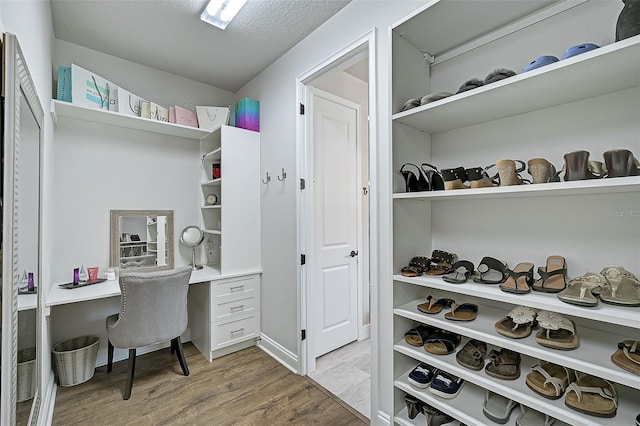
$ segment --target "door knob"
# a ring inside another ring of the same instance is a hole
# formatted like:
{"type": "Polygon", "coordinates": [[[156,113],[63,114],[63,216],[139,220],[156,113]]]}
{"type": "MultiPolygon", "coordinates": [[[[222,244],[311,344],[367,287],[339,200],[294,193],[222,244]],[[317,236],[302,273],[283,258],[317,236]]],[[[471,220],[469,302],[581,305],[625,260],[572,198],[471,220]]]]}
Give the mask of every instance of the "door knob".
{"type": "Polygon", "coordinates": [[[349,255],[350,257],[354,257],[358,255],[358,252],[357,251],[353,251],[353,249],[349,255]]]}

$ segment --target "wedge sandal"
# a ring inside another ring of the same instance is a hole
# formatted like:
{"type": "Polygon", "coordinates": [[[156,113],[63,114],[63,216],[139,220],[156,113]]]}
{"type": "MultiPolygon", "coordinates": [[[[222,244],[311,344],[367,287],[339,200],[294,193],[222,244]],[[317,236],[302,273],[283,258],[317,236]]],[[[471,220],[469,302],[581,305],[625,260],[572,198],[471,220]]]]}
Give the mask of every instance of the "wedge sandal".
{"type": "Polygon", "coordinates": [[[485,367],[485,373],[492,377],[504,380],[515,380],[519,378],[521,373],[520,364],[521,357],[519,353],[506,349],[502,349],[498,351],[494,350],[489,354],[489,362],[485,367]]]}
{"type": "Polygon", "coordinates": [[[542,329],[536,335],[536,340],[540,345],[551,348],[565,350],[571,350],[579,347],[579,339],[575,331],[576,329],[575,323],[559,314],[547,311],[540,311],[537,315],[537,321],[542,329]]]}
{"type": "Polygon", "coordinates": [[[572,279],[567,283],[567,287],[562,291],[557,294],[558,299],[567,303],[582,306],[592,307],[598,305],[598,300],[595,295],[599,294],[606,288],[607,284],[606,280],[601,274],[589,272],[581,276],[572,279]]]}
{"type": "Polygon", "coordinates": [[[401,270],[401,275],[409,277],[414,277],[422,275],[426,270],[430,263],[430,259],[427,257],[421,256],[417,256],[412,258],[408,265],[401,270]]]}
{"type": "Polygon", "coordinates": [[[611,357],[611,361],[617,366],[627,371],[640,376],[640,341],[627,340],[618,343],[618,349],[611,357]]]}
{"type": "Polygon", "coordinates": [[[538,394],[546,398],[554,400],[562,397],[566,388],[575,378],[575,373],[571,370],[561,366],[547,362],[542,362],[531,367],[531,372],[527,374],[525,381],[529,388],[538,394]]]}
{"type": "Polygon", "coordinates": [[[440,313],[443,309],[451,306],[454,302],[454,300],[447,298],[443,298],[437,299],[430,295],[428,295],[426,303],[422,303],[417,305],[417,310],[423,313],[428,314],[436,314],[440,313]]]}
{"type": "Polygon", "coordinates": [[[460,341],[460,336],[454,333],[449,332],[445,330],[439,330],[429,336],[425,343],[424,348],[427,352],[438,355],[446,355],[454,352],[460,341]]]}
{"type": "Polygon", "coordinates": [[[498,284],[504,282],[504,275],[507,267],[507,263],[491,257],[483,257],[483,258],[477,268],[479,275],[472,280],[477,283],[488,284],[498,284]]]}
{"type": "Polygon", "coordinates": [[[463,347],[463,348],[456,353],[456,361],[464,367],[478,372],[484,368],[485,361],[485,357],[487,350],[487,344],[479,340],[471,339],[463,347]]]}
{"type": "Polygon", "coordinates": [[[640,282],[636,276],[624,269],[624,267],[617,265],[605,266],[601,272],[608,284],[607,288],[600,293],[600,298],[603,302],[611,304],[629,306],[640,306],[640,282]]]}
{"type": "Polygon", "coordinates": [[[500,284],[500,289],[503,291],[516,294],[525,294],[530,292],[533,279],[533,270],[534,266],[533,263],[527,262],[521,262],[512,270],[507,268],[505,272],[507,277],[505,281],[500,284]]]}
{"type": "Polygon", "coordinates": [[[527,338],[531,333],[533,328],[537,325],[536,316],[536,311],[530,307],[522,306],[518,306],[510,311],[504,318],[495,323],[494,327],[497,332],[503,336],[515,339],[527,338]]]}
{"type": "Polygon", "coordinates": [[[616,390],[613,384],[604,379],[589,375],[583,375],[572,383],[568,385],[565,400],[565,405],[574,410],[587,414],[599,417],[610,418],[616,416],[618,402],[616,390]]]}
{"type": "Polygon", "coordinates": [[[565,257],[554,255],[547,258],[545,267],[539,267],[537,271],[540,279],[533,283],[532,288],[535,291],[550,293],[557,293],[565,289],[566,285],[566,277],[567,271],[565,257]]]}

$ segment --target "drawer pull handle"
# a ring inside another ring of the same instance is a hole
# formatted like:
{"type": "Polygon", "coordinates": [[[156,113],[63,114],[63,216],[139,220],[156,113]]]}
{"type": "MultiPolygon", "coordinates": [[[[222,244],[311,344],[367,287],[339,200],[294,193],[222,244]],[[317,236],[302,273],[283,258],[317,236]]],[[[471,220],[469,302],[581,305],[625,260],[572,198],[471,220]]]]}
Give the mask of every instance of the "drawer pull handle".
{"type": "Polygon", "coordinates": [[[238,290],[238,288],[241,292],[243,290],[245,286],[244,285],[240,285],[238,286],[234,286],[230,287],[230,291],[233,292],[234,290],[238,290]]]}
{"type": "Polygon", "coordinates": [[[240,306],[235,306],[230,308],[231,312],[234,312],[236,310],[244,310],[244,306],[246,305],[238,305],[240,306]]]}
{"type": "Polygon", "coordinates": [[[233,330],[229,333],[232,335],[233,335],[237,333],[243,333],[245,329],[246,328],[239,328],[241,329],[233,330]]]}

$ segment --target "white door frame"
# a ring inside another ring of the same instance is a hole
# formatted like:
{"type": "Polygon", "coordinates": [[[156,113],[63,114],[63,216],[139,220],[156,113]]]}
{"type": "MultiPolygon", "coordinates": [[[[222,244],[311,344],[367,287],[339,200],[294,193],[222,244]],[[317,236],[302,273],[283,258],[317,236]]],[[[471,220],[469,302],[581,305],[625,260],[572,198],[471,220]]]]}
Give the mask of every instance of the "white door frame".
{"type": "MultiPolygon", "coordinates": [[[[375,148],[377,116],[375,65],[375,39],[376,33],[375,28],[301,75],[297,76],[296,97],[299,104],[306,104],[308,87],[309,82],[366,49],[368,53],[368,66],[369,72],[368,95],[369,122],[368,126],[369,140],[369,215],[370,249],[369,253],[370,265],[377,265],[377,215],[374,207],[377,203],[377,187],[376,178],[377,153],[375,148]]],[[[297,190],[297,246],[299,254],[309,253],[313,244],[308,237],[311,227],[310,218],[313,205],[313,197],[310,190],[312,150],[308,133],[307,120],[308,115],[298,114],[296,124],[296,148],[297,176],[307,182],[306,190],[297,190]]],[[[308,290],[308,268],[298,262],[298,330],[307,330],[309,321],[307,308],[308,290]]],[[[371,342],[372,348],[377,347],[377,268],[371,268],[369,278],[371,342]]],[[[298,347],[298,372],[304,376],[315,367],[315,359],[311,359],[308,341],[300,339],[298,347]]],[[[372,365],[377,365],[377,351],[372,350],[372,365]]],[[[372,401],[377,400],[377,387],[372,385],[372,401]]],[[[372,384],[377,383],[377,372],[374,367],[372,374],[372,384]]],[[[359,315],[359,322],[363,320],[359,315]]]]}

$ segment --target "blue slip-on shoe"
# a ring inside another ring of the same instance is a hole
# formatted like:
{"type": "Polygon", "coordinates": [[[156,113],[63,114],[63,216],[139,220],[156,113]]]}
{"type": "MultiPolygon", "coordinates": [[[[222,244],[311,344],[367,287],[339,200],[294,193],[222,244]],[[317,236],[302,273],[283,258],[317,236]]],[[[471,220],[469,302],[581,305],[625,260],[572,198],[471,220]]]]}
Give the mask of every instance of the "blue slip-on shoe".
{"type": "Polygon", "coordinates": [[[459,393],[464,383],[464,380],[451,374],[442,371],[437,373],[430,386],[430,391],[436,395],[446,399],[451,399],[456,397],[459,393]]]}
{"type": "Polygon", "coordinates": [[[429,385],[434,376],[434,368],[424,363],[420,363],[410,372],[408,376],[408,380],[410,384],[418,388],[423,389],[429,387],[429,385]]]}

